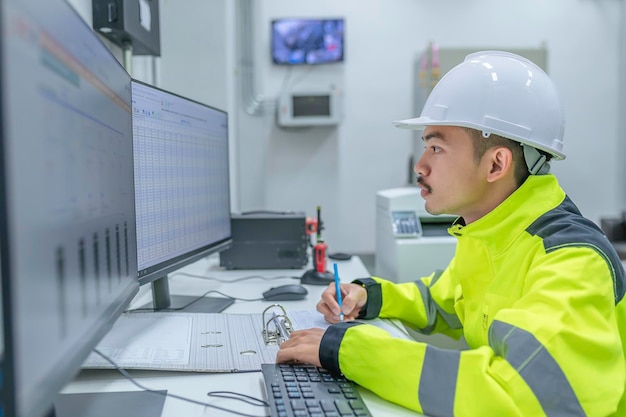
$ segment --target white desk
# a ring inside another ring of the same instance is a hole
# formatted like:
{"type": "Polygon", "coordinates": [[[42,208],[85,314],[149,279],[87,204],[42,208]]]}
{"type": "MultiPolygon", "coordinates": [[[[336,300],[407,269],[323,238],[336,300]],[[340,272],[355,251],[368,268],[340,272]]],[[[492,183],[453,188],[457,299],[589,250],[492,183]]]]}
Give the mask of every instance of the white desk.
{"type": "MultiPolygon", "coordinates": [[[[219,374],[155,371],[131,371],[130,373],[143,385],[156,390],[166,390],[171,393],[257,416],[267,415],[267,409],[246,404],[240,401],[220,398],[208,397],[206,392],[228,390],[253,396],[259,398],[265,398],[265,389],[261,372],[219,374]]],[[[170,294],[175,295],[199,295],[211,289],[217,290],[233,296],[244,298],[262,298],[261,293],[269,288],[286,284],[300,282],[292,278],[282,278],[270,281],[259,279],[253,279],[232,283],[224,283],[175,275],[170,280],[170,294]]],[[[139,389],[115,370],[85,370],[80,373],[74,381],[64,388],[63,393],[134,391],[139,389]]],[[[204,275],[224,280],[257,275],[268,277],[285,276],[301,276],[304,270],[274,270],[252,271],[247,270],[225,271],[220,268],[217,256],[199,261],[181,270],[188,273],[204,275]]],[[[167,397],[161,417],[184,417],[235,416],[233,414],[167,397]]],[[[421,415],[386,401],[361,387],[360,391],[373,416],[419,416],[421,415]]],[[[337,261],[342,283],[358,278],[371,276],[359,258],[354,257],[349,261],[337,261]]],[[[282,301],[279,303],[289,310],[314,309],[325,287],[305,285],[309,292],[306,298],[300,301],[282,301]]],[[[272,302],[262,301],[245,302],[237,301],[223,312],[228,313],[260,313],[272,302]]],[[[151,300],[150,286],[143,286],[129,308],[138,308],[151,300]]],[[[332,271],[332,262],[328,266],[332,271]]]]}

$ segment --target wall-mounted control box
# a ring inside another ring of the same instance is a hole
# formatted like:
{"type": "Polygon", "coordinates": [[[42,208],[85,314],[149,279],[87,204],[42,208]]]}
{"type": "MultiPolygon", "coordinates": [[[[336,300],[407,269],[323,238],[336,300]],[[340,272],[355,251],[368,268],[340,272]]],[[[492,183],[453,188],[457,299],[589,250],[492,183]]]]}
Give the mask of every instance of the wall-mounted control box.
{"type": "Polygon", "coordinates": [[[327,90],[311,91],[288,91],[281,94],[279,98],[277,119],[278,125],[287,127],[294,126],[328,126],[340,124],[341,117],[340,92],[335,88],[331,88],[327,90]]]}

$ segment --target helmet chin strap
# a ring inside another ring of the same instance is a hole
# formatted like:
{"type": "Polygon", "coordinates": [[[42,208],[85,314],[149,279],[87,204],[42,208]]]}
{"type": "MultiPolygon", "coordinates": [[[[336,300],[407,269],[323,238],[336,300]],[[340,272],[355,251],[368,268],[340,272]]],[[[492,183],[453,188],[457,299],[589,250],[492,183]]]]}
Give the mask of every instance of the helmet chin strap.
{"type": "Polygon", "coordinates": [[[550,165],[548,160],[546,156],[533,147],[522,143],[525,159],[530,175],[544,175],[549,173],[550,169],[550,165]]]}

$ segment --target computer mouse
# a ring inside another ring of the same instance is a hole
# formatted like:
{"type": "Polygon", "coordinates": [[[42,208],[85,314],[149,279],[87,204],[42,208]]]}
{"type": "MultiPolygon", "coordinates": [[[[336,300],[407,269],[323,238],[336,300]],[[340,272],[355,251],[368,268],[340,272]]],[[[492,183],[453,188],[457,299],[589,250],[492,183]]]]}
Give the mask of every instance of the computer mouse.
{"type": "Polygon", "coordinates": [[[305,298],[308,293],[307,289],[301,285],[295,284],[289,284],[280,286],[271,288],[263,293],[264,300],[269,301],[282,301],[301,300],[305,298]]]}

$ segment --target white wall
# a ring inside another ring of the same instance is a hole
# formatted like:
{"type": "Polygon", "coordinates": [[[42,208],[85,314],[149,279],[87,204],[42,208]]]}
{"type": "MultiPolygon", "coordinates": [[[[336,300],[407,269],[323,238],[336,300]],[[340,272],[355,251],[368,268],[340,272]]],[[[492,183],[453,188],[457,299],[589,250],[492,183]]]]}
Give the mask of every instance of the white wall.
{"type": "MultiPolygon", "coordinates": [[[[412,133],[392,127],[391,120],[412,116],[413,58],[431,41],[450,48],[536,48],[545,42],[548,50],[548,69],[561,91],[567,119],[565,146],[567,160],[553,164],[553,171],[584,214],[598,222],[600,217],[619,213],[626,204],[626,192],[622,183],[626,147],[619,133],[623,124],[618,118],[626,89],[618,75],[624,66],[623,2],[616,0],[529,0],[522,2],[494,0],[448,0],[435,2],[420,0],[254,0],[254,54],[245,58],[235,54],[238,47],[236,20],[238,2],[230,0],[160,0],[163,56],[157,60],[157,78],[163,87],[230,111],[232,129],[234,209],[241,211],[258,209],[303,210],[314,217],[316,205],[321,205],[326,228],[324,235],[331,251],[374,252],[375,191],[406,184],[412,133]],[[341,65],[293,69],[288,80],[303,85],[339,84],[344,94],[344,120],[337,128],[278,129],[272,110],[258,117],[246,114],[241,96],[242,69],[250,61],[254,63],[256,92],[274,98],[288,75],[285,68],[272,65],[269,54],[269,22],[273,17],[344,17],[346,21],[346,62],[341,65]]],[[[71,0],[78,9],[91,11],[91,0],[71,0]]]]}
{"type": "MultiPolygon", "coordinates": [[[[230,128],[231,180],[235,189],[238,175],[235,162],[237,129],[235,127],[234,92],[234,78],[232,73],[234,48],[232,37],[234,33],[230,30],[234,17],[234,2],[230,0],[159,0],[161,32],[161,56],[157,58],[147,57],[138,57],[133,64],[133,75],[141,79],[140,75],[148,74],[146,81],[165,89],[220,109],[228,111],[230,128]],[[156,71],[146,70],[146,66],[155,67],[156,71]]],[[[231,206],[238,207],[237,193],[233,192],[231,198],[231,206]]]]}

